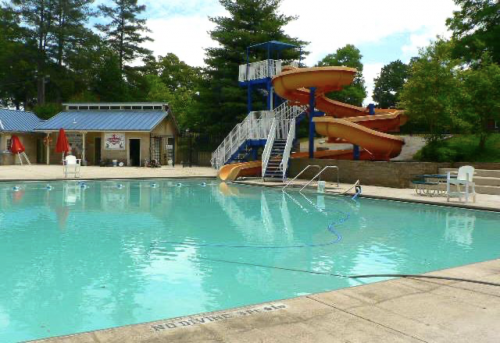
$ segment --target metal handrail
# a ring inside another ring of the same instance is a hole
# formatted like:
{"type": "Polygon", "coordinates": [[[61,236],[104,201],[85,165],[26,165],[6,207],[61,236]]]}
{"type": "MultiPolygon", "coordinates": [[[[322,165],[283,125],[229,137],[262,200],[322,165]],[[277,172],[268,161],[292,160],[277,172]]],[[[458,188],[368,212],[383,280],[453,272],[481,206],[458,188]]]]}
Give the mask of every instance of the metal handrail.
{"type": "Polygon", "coordinates": [[[276,136],[276,129],[277,121],[275,117],[272,122],[271,128],[269,132],[264,150],[262,154],[262,179],[264,180],[267,168],[271,155],[272,149],[276,136]]]}
{"type": "Polygon", "coordinates": [[[307,186],[317,178],[325,171],[329,169],[336,169],[337,171],[337,187],[341,186],[340,185],[339,180],[339,168],[336,166],[326,166],[315,176],[305,185],[300,189],[300,191],[304,190],[307,186]]]}
{"type": "Polygon", "coordinates": [[[296,176],[283,187],[282,190],[283,191],[289,186],[301,175],[307,170],[311,167],[316,167],[320,170],[321,170],[321,166],[317,165],[308,165],[296,176]]]}
{"type": "Polygon", "coordinates": [[[345,195],[346,194],[351,190],[357,186],[361,185],[360,184],[360,180],[357,180],[352,186],[343,192],[342,191],[341,195],[345,195]]]}
{"type": "Polygon", "coordinates": [[[290,119],[292,120],[287,120],[290,122],[290,126],[288,134],[285,148],[283,153],[282,160],[280,164],[280,168],[282,172],[283,177],[283,181],[285,181],[290,157],[293,144],[293,143],[295,139],[296,127],[296,123],[295,119],[290,119]]]}

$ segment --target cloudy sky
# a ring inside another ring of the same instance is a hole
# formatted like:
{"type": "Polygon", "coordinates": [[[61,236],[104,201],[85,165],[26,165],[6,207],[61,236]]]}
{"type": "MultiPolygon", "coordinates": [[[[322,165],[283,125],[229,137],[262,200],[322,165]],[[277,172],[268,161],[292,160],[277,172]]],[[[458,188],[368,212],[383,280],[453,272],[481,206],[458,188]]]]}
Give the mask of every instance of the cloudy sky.
{"type": "MultiPolygon", "coordinates": [[[[452,0],[284,0],[280,11],[289,15],[298,15],[299,19],[289,24],[284,30],[289,34],[311,43],[305,48],[311,52],[306,61],[311,66],[326,55],[347,44],[355,44],[363,54],[364,74],[369,94],[366,103],[370,102],[373,85],[373,78],[377,76],[382,66],[397,59],[407,62],[411,57],[416,55],[419,47],[425,46],[438,35],[449,36],[444,22],[456,8],[452,0]]],[[[203,66],[204,48],[215,45],[207,33],[214,25],[208,20],[208,16],[224,15],[225,11],[217,0],[138,0],[148,6],[146,15],[154,42],[147,45],[157,55],[163,55],[172,51],[188,64],[199,66],[203,66]]]]}

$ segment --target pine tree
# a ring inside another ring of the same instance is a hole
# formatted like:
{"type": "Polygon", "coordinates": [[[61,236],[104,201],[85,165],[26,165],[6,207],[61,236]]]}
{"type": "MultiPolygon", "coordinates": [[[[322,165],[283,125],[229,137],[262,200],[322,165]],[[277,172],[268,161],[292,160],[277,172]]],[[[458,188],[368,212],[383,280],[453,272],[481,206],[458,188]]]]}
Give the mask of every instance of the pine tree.
{"type": "MultiPolygon", "coordinates": [[[[214,30],[210,32],[211,37],[219,43],[219,47],[209,48],[206,52],[206,78],[202,81],[196,117],[204,119],[199,124],[198,130],[206,130],[219,134],[225,134],[246,115],[246,90],[238,86],[238,70],[240,64],[244,64],[246,59],[246,47],[272,40],[294,44],[298,46],[305,43],[286,34],[283,29],[286,24],[296,18],[278,13],[281,0],[219,0],[222,5],[228,11],[228,16],[213,17],[209,19],[217,25],[214,30]]],[[[266,59],[264,55],[256,55],[253,59],[260,60],[266,59]]],[[[262,95],[255,94],[254,98],[260,97],[263,101],[262,95]]],[[[295,59],[298,55],[297,51],[294,56],[287,56],[295,59]]],[[[253,105],[258,109],[258,101],[253,105]]]]}
{"type": "Polygon", "coordinates": [[[55,0],[53,32],[52,39],[49,43],[51,56],[56,62],[58,66],[62,66],[64,62],[66,65],[73,57],[78,54],[81,46],[87,44],[92,39],[92,32],[85,26],[88,22],[89,17],[94,14],[90,7],[93,0],[55,0]]]}
{"type": "Polygon", "coordinates": [[[139,57],[150,55],[151,51],[141,46],[144,42],[153,40],[142,34],[150,31],[146,26],[146,20],[138,17],[146,9],[145,5],[138,5],[136,0],[113,0],[114,6],[100,5],[99,8],[103,15],[112,20],[107,24],[95,26],[103,32],[111,49],[118,55],[120,69],[123,73],[126,63],[134,60],[139,57]]]}

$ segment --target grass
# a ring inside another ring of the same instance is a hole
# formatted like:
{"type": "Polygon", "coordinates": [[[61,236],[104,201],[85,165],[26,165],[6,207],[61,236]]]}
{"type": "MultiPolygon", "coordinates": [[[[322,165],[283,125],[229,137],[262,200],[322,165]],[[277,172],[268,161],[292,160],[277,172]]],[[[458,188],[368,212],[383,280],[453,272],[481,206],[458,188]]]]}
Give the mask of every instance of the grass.
{"type": "Polygon", "coordinates": [[[500,162],[500,134],[493,134],[489,136],[484,149],[479,149],[479,137],[474,135],[458,135],[446,140],[426,145],[415,155],[415,159],[422,161],[443,162],[500,162]]]}

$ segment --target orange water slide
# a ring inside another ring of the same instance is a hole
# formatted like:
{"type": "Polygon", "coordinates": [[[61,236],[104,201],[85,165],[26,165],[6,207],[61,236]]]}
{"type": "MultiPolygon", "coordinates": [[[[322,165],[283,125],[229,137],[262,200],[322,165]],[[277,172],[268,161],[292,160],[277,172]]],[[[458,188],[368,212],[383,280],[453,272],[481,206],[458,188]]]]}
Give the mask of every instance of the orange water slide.
{"type": "Polygon", "coordinates": [[[353,82],[357,69],[342,67],[320,67],[318,68],[288,68],[283,72],[273,78],[273,86],[277,94],[293,103],[304,105],[308,105],[310,92],[307,88],[316,88],[316,108],[324,112],[327,116],[314,118],[317,132],[330,138],[337,138],[353,144],[358,145],[371,154],[370,159],[380,159],[385,160],[398,156],[404,144],[403,139],[377,131],[389,131],[405,123],[406,119],[400,111],[390,110],[380,110],[373,116],[368,115],[367,110],[328,99],[324,94],[334,91],[338,91],[353,82]],[[342,119],[335,119],[329,116],[334,116],[342,119]]]}

